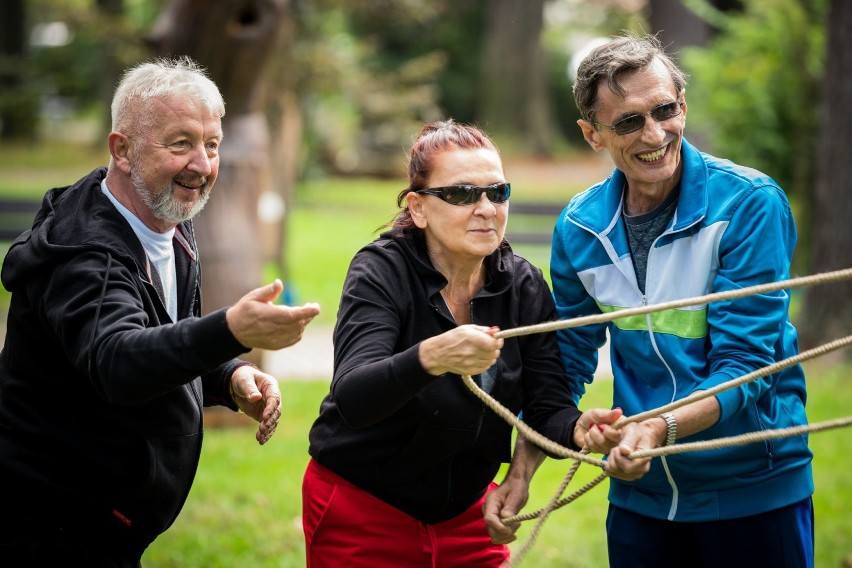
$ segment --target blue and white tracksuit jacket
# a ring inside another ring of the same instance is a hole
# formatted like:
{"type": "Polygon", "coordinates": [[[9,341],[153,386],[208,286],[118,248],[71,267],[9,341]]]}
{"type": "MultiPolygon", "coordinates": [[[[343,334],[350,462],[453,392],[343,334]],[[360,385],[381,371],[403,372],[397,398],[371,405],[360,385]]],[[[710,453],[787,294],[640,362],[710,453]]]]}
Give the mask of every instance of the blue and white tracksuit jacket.
{"type": "MultiPolygon", "coordinates": [[[[771,178],[759,172],[700,152],[683,140],[681,188],[676,213],[668,229],[654,242],[648,257],[645,295],[638,289],[622,215],[625,176],[617,168],[608,179],[571,199],[555,226],[550,270],[558,315],[562,319],[648,305],[787,279],[796,238],[793,216],[783,191],[771,178]]],[[[574,392],[583,393],[593,378],[598,352],[609,330],[614,383],[614,404],[628,416],[672,402],[699,390],[705,390],[797,354],[797,332],[788,319],[789,292],[781,291],[620,319],[613,322],[559,331],[559,348],[574,392]]],[[[807,435],[709,451],[693,452],[653,459],[650,472],[634,482],[611,479],[609,497],[612,504],[650,517],[680,521],[704,521],[734,518],[765,512],[805,499],[814,492],[807,435]]],[[[806,424],[804,373],[798,365],[716,395],[721,408],[720,421],[709,429],[678,441],[698,441],[806,424]]]]}

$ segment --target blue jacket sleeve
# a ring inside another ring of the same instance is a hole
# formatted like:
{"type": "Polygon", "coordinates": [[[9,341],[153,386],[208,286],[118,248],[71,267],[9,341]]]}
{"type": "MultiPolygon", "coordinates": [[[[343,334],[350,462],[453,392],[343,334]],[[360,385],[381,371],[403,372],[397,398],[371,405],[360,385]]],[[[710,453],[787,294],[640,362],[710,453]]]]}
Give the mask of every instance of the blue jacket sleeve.
{"type": "MultiPolygon", "coordinates": [[[[570,260],[568,253],[568,236],[571,228],[570,222],[563,213],[554,229],[551,254],[550,270],[557,317],[561,320],[599,313],[600,310],[594,300],[586,291],[570,260]]],[[[585,392],[585,385],[592,383],[598,360],[598,349],[605,344],[606,336],[606,324],[598,324],[559,330],[557,334],[557,342],[564,367],[576,404],[585,392]]]]}
{"type": "MultiPolygon", "coordinates": [[[[767,185],[756,189],[743,198],[721,238],[719,249],[719,268],[713,279],[713,291],[719,292],[788,279],[791,260],[796,241],[796,232],[792,214],[785,196],[777,186],[767,185]]],[[[710,374],[706,382],[709,388],[769,365],[776,361],[788,324],[789,293],[783,290],[713,303],[708,308],[710,374]]],[[[716,395],[721,407],[721,420],[741,410],[772,387],[774,376],[768,376],[716,395]]]]}

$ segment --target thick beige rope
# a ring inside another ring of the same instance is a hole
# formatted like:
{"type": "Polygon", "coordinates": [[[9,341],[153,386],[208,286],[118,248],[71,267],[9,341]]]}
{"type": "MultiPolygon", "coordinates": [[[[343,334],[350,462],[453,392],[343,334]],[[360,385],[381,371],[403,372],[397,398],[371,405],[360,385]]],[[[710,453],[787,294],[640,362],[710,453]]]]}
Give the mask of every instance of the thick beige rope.
{"type": "Polygon", "coordinates": [[[614,428],[619,428],[630,422],[637,422],[656,417],[661,414],[700,400],[708,398],[723,391],[748,383],[760,378],[779,372],[779,371],[847,346],[852,345],[852,335],[850,335],[802,352],[732,380],[728,381],[709,389],[696,392],[688,396],[663,406],[628,417],[624,417],[615,424],[614,428]]]}
{"type": "MultiPolygon", "coordinates": [[[[679,401],[651,410],[628,417],[624,417],[613,426],[620,427],[628,423],[640,421],[658,416],[664,412],[670,411],[686,404],[712,396],[727,389],[735,387],[779,371],[783,369],[852,344],[852,336],[848,336],[800,353],[790,358],[776,362],[771,365],[707,390],[698,392],[679,401]]],[[[553,510],[560,508],[572,502],[587,492],[606,478],[606,474],[602,474],[568,497],[555,502],[553,510]]],[[[502,519],[505,524],[525,521],[540,517],[545,508],[536,511],[502,519]]],[[[572,475],[577,468],[573,465],[568,475],[572,475]]],[[[769,438],[773,431],[767,431],[763,434],[769,438]]],[[[816,424],[812,424],[816,431],[822,429],[816,424]]],[[[630,457],[647,457],[633,453],[630,457]]],[[[518,420],[514,416],[511,420],[518,420]]]]}
{"type": "MultiPolygon", "coordinates": [[[[631,452],[628,457],[632,459],[664,456],[695,451],[701,451],[748,444],[772,439],[793,437],[815,432],[844,427],[852,425],[852,416],[800,426],[759,432],[755,432],[724,438],[665,446],[652,449],[631,452]]],[[[503,568],[508,568],[514,564],[519,564],[536,542],[546,518],[553,511],[571,502],[605,479],[607,475],[603,473],[568,498],[560,500],[559,499],[573,476],[580,461],[575,461],[571,469],[561,483],[555,495],[545,507],[535,512],[501,519],[504,524],[528,520],[538,517],[538,521],[530,532],[525,542],[512,559],[503,564],[503,568]]]]}
{"type": "MultiPolygon", "coordinates": [[[[550,512],[557,509],[574,500],[598,484],[608,476],[604,473],[600,475],[594,480],[587,484],[567,498],[559,500],[582,462],[576,459],[563,479],[554,495],[545,507],[535,512],[535,516],[518,515],[500,520],[505,524],[539,517],[537,521],[521,548],[516,552],[514,558],[506,561],[501,568],[508,568],[514,563],[519,563],[525,557],[536,541],[550,512]]],[[[584,447],[583,452],[588,450],[584,447]]]]}
{"type": "MultiPolygon", "coordinates": [[[[586,493],[608,477],[607,473],[602,473],[579,489],[575,491],[567,497],[555,501],[551,510],[555,510],[564,506],[574,501],[586,493]]],[[[536,511],[517,515],[501,519],[504,524],[508,524],[516,522],[521,522],[534,519],[540,517],[545,508],[536,511]]],[[[566,477],[569,478],[576,469],[572,465],[572,469],[566,477]]],[[[580,463],[575,461],[575,464],[580,463]]]]}
{"type": "Polygon", "coordinates": [[[841,418],[781,429],[752,432],[730,437],[687,443],[677,444],[650,449],[631,452],[628,457],[632,459],[670,455],[694,451],[700,451],[742,445],[778,438],[786,438],[800,436],[805,434],[844,427],[852,425],[852,416],[841,418]]]}
{"type": "Polygon", "coordinates": [[[485,392],[475,383],[470,375],[462,375],[462,379],[466,386],[492,410],[507,422],[515,427],[519,433],[542,449],[556,456],[564,458],[570,458],[603,468],[605,463],[584,453],[567,448],[545,437],[517,418],[517,416],[495,399],[485,392]]]}
{"type": "MultiPolygon", "coordinates": [[[[607,314],[600,314],[521,327],[499,332],[495,336],[506,338],[612,321],[620,318],[753,295],[766,292],[844,280],[852,278],[852,268],[781,281],[636,308],[620,310],[607,314]]],[[[605,468],[605,462],[588,457],[586,448],[579,452],[568,449],[542,436],[522,422],[511,412],[477,386],[470,375],[463,375],[462,379],[471,391],[496,413],[519,430],[526,438],[552,454],[562,457],[573,457],[575,461],[553,497],[545,507],[535,512],[505,518],[501,521],[506,524],[539,518],[527,541],[516,555],[515,562],[519,562],[534,543],[547,516],[551,512],[575,500],[605,479],[607,475],[603,473],[565,499],[560,498],[582,461],[605,468]]],[[[852,335],[806,351],[710,389],[698,392],[685,398],[659,408],[621,419],[613,426],[621,427],[627,423],[641,421],[755,380],[848,345],[852,342],[852,335]]],[[[773,438],[789,437],[852,425],[852,417],[790,428],[745,434],[728,438],[686,444],[682,444],[630,453],[631,458],[651,457],[753,443],[773,438]]]]}
{"type": "MultiPolygon", "coordinates": [[[[733,388],[841,348],[852,345],[852,334],[803,352],[719,385],[705,391],[700,391],[673,403],[619,420],[614,427],[621,427],[626,424],[658,416],[662,413],[711,396],[728,389],[733,388]]],[[[517,418],[517,416],[484,391],[475,383],[470,375],[463,375],[462,380],[474,394],[503,419],[517,428],[519,433],[538,446],[556,456],[567,458],[604,468],[605,462],[590,456],[582,451],[578,452],[565,447],[545,437],[517,418]]],[[[504,524],[537,518],[542,511],[503,519],[504,524]]],[[[579,491],[564,501],[563,505],[571,502],[591,488],[591,487],[579,491]]],[[[772,430],[760,433],[769,439],[775,431],[783,434],[784,430],[772,430]]],[[[801,428],[815,427],[813,431],[825,430],[816,423],[801,428]]],[[[593,486],[604,478],[589,482],[593,486]]],[[[735,441],[729,445],[740,445],[735,441]]],[[[673,448],[679,445],[667,446],[673,448]]],[[[663,450],[659,447],[655,451],[663,450]]]]}
{"type": "MultiPolygon", "coordinates": [[[[771,439],[792,437],[809,433],[844,427],[852,425],[852,416],[813,423],[807,425],[740,435],[726,438],[690,443],[684,443],[633,452],[627,457],[634,459],[667,455],[712,449],[728,446],[743,445],[771,439]],[[725,444],[719,444],[722,440],[725,444]]],[[[551,510],[560,508],[574,501],[607,478],[607,474],[602,473],[591,481],[565,498],[557,500],[551,510]]],[[[513,516],[502,519],[505,524],[530,520],[540,517],[545,507],[537,511],[513,516]]],[[[580,461],[574,461],[566,479],[570,479],[579,465],[580,461]]]]}
{"type": "Polygon", "coordinates": [[[739,289],[712,293],[705,295],[634,308],[630,308],[608,313],[604,313],[519,327],[498,332],[494,336],[505,338],[583,326],[598,323],[603,323],[630,316],[641,315],[677,308],[715,302],[723,300],[739,298],[766,292],[796,287],[801,287],[845,280],[852,278],[852,268],[840,270],[747,287],[739,289]]]}

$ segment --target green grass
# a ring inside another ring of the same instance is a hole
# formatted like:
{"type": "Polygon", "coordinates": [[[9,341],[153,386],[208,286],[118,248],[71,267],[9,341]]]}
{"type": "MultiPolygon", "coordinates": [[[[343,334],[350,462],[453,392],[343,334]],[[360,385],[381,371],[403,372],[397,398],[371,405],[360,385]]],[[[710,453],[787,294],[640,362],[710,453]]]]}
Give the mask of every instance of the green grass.
{"type": "Polygon", "coordinates": [[[359,249],[377,236],[377,229],[392,218],[396,210],[396,196],[401,187],[400,181],[352,179],[330,179],[306,183],[298,188],[296,201],[290,219],[287,238],[288,246],[283,257],[287,272],[286,282],[296,304],[312,301],[320,303],[322,311],[316,323],[334,323],[342,287],[350,260],[359,249]]]}
{"type": "MultiPolygon", "coordinates": [[[[304,567],[302,533],[299,526],[301,477],[307,462],[307,434],[327,387],[326,381],[289,381],[282,383],[285,410],[281,426],[269,445],[258,447],[249,424],[227,428],[208,428],[198,476],[185,507],[173,527],[153,544],[142,559],[146,568],[254,567],[304,567]]],[[[375,229],[396,213],[395,200],[403,181],[332,179],[301,184],[292,214],[285,261],[287,282],[298,302],[319,301],[324,309],[319,321],[333,322],[346,269],[353,254],[375,236],[375,229]]],[[[817,567],[852,566],[852,518],[849,514],[852,498],[847,470],[848,431],[838,430],[811,435],[811,445],[814,449],[817,567]]],[[[544,526],[539,539],[521,565],[533,567],[602,568],[606,566],[604,523],[606,508],[606,482],[577,501],[553,513],[544,526]]],[[[94,167],[106,163],[104,152],[87,147],[54,143],[35,146],[0,146],[0,196],[40,197],[47,188],[73,182],[94,167]]],[[[808,365],[809,413],[812,422],[846,415],[852,399],[851,365],[827,367],[808,365]]],[[[562,201],[588,184],[587,179],[542,182],[511,174],[514,201],[540,199],[562,201]]],[[[545,506],[567,470],[568,462],[548,460],[534,479],[528,511],[545,506]]],[[[591,386],[582,406],[608,406],[611,394],[609,381],[599,381],[591,386]]],[[[525,246],[515,249],[546,271],[548,247],[525,246]]],[[[595,477],[594,467],[582,466],[568,491],[595,477]]],[[[524,522],[512,550],[518,551],[535,522],[524,522]]],[[[0,310],[4,309],[9,297],[0,288],[0,310]]]]}
{"type": "MultiPolygon", "coordinates": [[[[282,383],[285,410],[281,426],[272,441],[262,448],[255,444],[251,427],[208,429],[199,473],[187,504],[174,526],[150,547],[143,559],[146,568],[255,566],[262,567],[304,567],[303,535],[299,527],[301,478],[307,461],[307,433],[327,388],[326,381],[289,381],[282,383]]],[[[817,567],[840,567],[845,558],[852,559],[852,517],[848,513],[852,503],[848,471],[849,430],[834,430],[810,435],[814,453],[817,567]]],[[[602,568],[607,566],[604,524],[606,505],[606,481],[579,499],[552,514],[546,521],[538,539],[520,565],[529,567],[602,568]]],[[[815,364],[807,365],[809,380],[809,414],[812,422],[846,416],[852,396],[851,365],[828,368],[815,364]]],[[[569,461],[547,460],[533,480],[527,512],[545,506],[567,471],[569,461]]],[[[611,394],[609,381],[599,381],[591,386],[582,406],[608,405],[611,394]]],[[[569,487],[571,492],[598,474],[593,466],[583,465],[569,487]]],[[[523,523],[512,551],[518,552],[533,526],[534,520],[523,523]]]]}
{"type": "Polygon", "coordinates": [[[284,395],[284,411],[282,423],[273,439],[265,446],[259,446],[254,439],[254,426],[208,429],[198,475],[187,504],[174,526],[150,547],[143,559],[145,567],[206,567],[266,566],[289,567],[304,566],[304,545],[300,526],[301,476],[307,461],[307,433],[327,387],[323,381],[293,381],[281,385],[284,395]]]}
{"type": "MultiPolygon", "coordinates": [[[[307,462],[307,433],[327,388],[325,381],[289,381],[281,384],[286,402],[283,423],[272,441],[264,447],[257,447],[249,428],[214,429],[207,431],[200,470],[187,504],[174,526],[154,543],[143,558],[145,567],[220,567],[243,566],[282,567],[304,566],[303,535],[299,526],[302,475],[307,462]]],[[[543,534],[524,564],[530,566],[605,566],[603,519],[606,508],[605,489],[602,485],[580,500],[554,513],[545,526],[543,534]],[[569,550],[572,557],[583,560],[575,565],[562,562],[569,550]]],[[[568,461],[547,461],[536,477],[528,511],[545,505],[567,470],[568,461]]],[[[596,472],[593,468],[581,468],[575,483],[589,481],[596,472]]],[[[608,396],[608,385],[605,380],[598,391],[601,405],[608,396]]],[[[518,546],[532,526],[529,522],[522,525],[518,546]]]]}
{"type": "Polygon", "coordinates": [[[74,144],[58,141],[48,141],[30,144],[13,144],[5,143],[0,146],[0,195],[11,197],[41,198],[46,191],[53,187],[69,185],[96,167],[107,164],[109,155],[105,147],[97,147],[87,144],[74,144]]]}

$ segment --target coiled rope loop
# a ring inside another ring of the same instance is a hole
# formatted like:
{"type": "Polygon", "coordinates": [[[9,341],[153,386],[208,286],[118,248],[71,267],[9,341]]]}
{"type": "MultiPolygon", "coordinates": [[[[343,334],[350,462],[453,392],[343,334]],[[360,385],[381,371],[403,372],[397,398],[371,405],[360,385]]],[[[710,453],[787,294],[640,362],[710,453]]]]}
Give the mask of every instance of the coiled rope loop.
{"type": "MultiPolygon", "coordinates": [[[[852,268],[796,278],[635,308],[515,328],[498,332],[495,337],[508,338],[612,321],[616,319],[743,297],[767,292],[847,280],[852,278],[852,268]]],[[[551,512],[575,500],[608,477],[604,472],[565,499],[559,499],[581,463],[588,463],[605,469],[605,461],[589,456],[586,448],[579,452],[567,448],[543,436],[518,419],[516,415],[478,387],[470,375],[462,375],[463,382],[480,400],[511,425],[528,440],[553,455],[565,458],[573,458],[574,462],[548,505],[538,511],[501,519],[505,525],[540,518],[527,541],[515,558],[517,563],[533,544],[547,515],[551,512]]],[[[852,334],[777,362],[737,378],[663,406],[628,417],[623,417],[613,425],[618,429],[629,423],[642,421],[697,401],[775,373],[781,370],[852,344],[852,334]]],[[[744,434],[720,439],[674,445],[632,452],[629,457],[635,459],[748,444],[769,439],[789,437],[852,425],[852,416],[790,428],[744,434]]]]}

